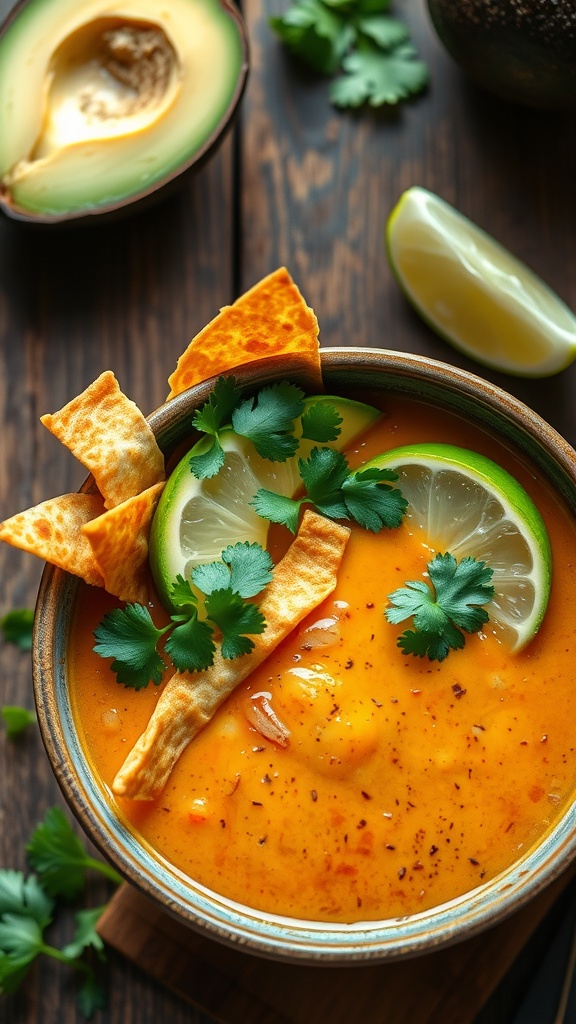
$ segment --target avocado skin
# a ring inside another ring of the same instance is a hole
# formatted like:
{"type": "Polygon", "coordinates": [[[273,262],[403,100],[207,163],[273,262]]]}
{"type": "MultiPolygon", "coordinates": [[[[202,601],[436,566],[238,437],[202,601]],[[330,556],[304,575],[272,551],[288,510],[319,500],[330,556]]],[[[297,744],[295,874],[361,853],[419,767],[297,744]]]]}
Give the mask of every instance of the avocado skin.
{"type": "Polygon", "coordinates": [[[476,83],[504,99],[531,107],[549,109],[576,109],[576,0],[428,0],[428,7],[435,30],[449,53],[476,83]]]}

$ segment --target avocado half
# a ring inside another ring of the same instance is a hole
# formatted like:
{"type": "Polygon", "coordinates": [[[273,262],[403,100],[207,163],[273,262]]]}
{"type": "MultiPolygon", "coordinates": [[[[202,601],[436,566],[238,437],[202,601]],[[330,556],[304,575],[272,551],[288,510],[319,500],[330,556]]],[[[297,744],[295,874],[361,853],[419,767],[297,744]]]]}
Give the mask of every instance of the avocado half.
{"type": "Polygon", "coordinates": [[[27,221],[54,222],[117,210],[152,194],[209,154],[224,135],[242,95],[248,71],[248,46],[242,18],[230,0],[119,0],[118,5],[101,0],[25,0],[17,5],[0,32],[0,207],[11,216],[27,221]]]}
{"type": "Polygon", "coordinates": [[[504,99],[534,108],[551,109],[576,109],[576,3],[572,0],[492,0],[428,0],[429,13],[437,33],[447,50],[475,82],[504,99]]]}

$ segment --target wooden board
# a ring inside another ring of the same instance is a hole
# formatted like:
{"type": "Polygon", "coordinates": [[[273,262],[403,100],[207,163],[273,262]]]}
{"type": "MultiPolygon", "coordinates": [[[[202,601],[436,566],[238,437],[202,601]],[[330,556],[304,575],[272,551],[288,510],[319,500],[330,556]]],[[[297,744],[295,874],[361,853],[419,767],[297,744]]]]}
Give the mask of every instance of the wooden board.
{"type": "Polygon", "coordinates": [[[575,872],[569,872],[505,922],[462,943],[420,958],[385,964],[342,968],[292,965],[260,959],[205,938],[176,921],[131,887],[124,885],[118,891],[98,925],[104,941],[131,960],[147,974],[224,1024],[261,1024],[345,1024],[354,1019],[369,1024],[471,1024],[575,872]]]}

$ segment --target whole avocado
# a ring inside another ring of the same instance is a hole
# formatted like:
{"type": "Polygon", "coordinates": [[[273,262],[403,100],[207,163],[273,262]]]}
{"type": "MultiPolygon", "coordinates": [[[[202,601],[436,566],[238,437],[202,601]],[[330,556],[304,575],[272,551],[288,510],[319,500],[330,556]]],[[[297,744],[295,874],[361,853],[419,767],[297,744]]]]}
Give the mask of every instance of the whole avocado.
{"type": "Polygon", "coordinates": [[[476,83],[507,100],[536,108],[559,109],[576,109],[576,0],[428,0],[430,15],[438,36],[450,54],[476,83]]]}

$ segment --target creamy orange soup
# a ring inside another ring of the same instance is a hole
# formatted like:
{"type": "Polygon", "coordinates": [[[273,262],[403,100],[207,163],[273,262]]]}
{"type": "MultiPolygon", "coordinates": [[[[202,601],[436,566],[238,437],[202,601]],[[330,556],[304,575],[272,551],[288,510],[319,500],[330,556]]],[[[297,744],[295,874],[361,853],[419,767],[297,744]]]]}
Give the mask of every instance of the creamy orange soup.
{"type": "MultiPolygon", "coordinates": [[[[446,901],[486,881],[518,859],[553,825],[573,797],[576,769],[574,728],[576,656],[576,540],[573,520],[540,480],[509,451],[454,415],[401,398],[386,398],[384,421],[367,435],[354,458],[355,463],[397,445],[427,440],[457,443],[488,454],[516,476],[535,500],[549,529],[553,552],[553,586],[546,619],[534,641],[520,655],[510,656],[487,626],[484,635],[467,636],[465,648],[440,663],[402,655],[395,643],[401,630],[383,618],[388,594],[409,580],[420,578],[431,555],[412,537],[408,526],[374,535],[353,527],[336,592],[229,699],[181,758],[159,800],[147,804],[118,799],[119,811],[150,846],[187,875],[228,897],[258,909],[301,918],[346,922],[410,914],[446,901]],[[266,702],[291,732],[285,749],[265,738],[251,723],[251,706],[266,702]]],[[[70,648],[70,686],[75,719],[89,760],[105,788],[110,786],[127,753],[144,728],[158,697],[158,687],[136,692],[120,687],[106,662],[92,653],[93,632],[111,601],[101,591],[83,586],[70,648]]]]}

